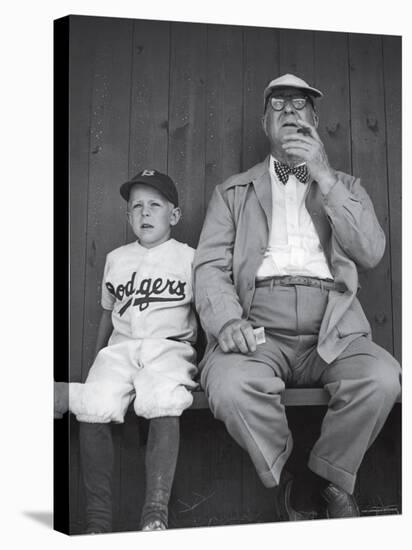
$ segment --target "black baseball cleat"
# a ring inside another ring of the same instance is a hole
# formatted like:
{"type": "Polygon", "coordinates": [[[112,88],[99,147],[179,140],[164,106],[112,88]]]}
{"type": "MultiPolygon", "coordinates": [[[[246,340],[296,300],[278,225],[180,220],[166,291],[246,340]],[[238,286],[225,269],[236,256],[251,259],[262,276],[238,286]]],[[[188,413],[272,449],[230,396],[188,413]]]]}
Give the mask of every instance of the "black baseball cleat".
{"type": "Polygon", "coordinates": [[[331,483],[321,492],[323,498],[326,502],[326,514],[327,518],[338,518],[359,517],[360,513],[355,498],[351,495],[339,487],[331,483]]]}

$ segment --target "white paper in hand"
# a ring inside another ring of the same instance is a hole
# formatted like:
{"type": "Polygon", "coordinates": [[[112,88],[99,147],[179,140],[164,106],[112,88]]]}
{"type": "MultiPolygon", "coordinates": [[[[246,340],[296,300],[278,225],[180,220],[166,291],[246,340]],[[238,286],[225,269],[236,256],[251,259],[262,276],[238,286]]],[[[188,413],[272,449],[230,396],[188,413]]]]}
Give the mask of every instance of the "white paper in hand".
{"type": "Polygon", "coordinates": [[[266,342],[265,337],[265,331],[264,327],[260,327],[253,330],[256,340],[256,344],[258,345],[266,342]]]}

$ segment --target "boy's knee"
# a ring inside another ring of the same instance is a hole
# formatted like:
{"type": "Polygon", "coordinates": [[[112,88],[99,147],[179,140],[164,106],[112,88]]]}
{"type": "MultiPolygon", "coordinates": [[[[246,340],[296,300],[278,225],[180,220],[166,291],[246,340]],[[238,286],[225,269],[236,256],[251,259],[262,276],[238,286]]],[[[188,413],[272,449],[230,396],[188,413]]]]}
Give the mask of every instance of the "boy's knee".
{"type": "Polygon", "coordinates": [[[123,403],[123,399],[119,399],[120,391],[114,391],[117,389],[105,383],[96,383],[93,382],[84,384],[80,402],[77,410],[73,411],[80,422],[94,423],[123,422],[124,414],[127,407],[127,402],[123,403]]]}
{"type": "Polygon", "coordinates": [[[164,382],[157,387],[154,391],[153,385],[151,390],[143,385],[138,385],[136,391],[136,397],[133,405],[136,415],[149,419],[154,419],[158,417],[179,417],[185,409],[189,408],[193,402],[193,397],[192,392],[182,385],[178,385],[174,382],[164,382]]]}

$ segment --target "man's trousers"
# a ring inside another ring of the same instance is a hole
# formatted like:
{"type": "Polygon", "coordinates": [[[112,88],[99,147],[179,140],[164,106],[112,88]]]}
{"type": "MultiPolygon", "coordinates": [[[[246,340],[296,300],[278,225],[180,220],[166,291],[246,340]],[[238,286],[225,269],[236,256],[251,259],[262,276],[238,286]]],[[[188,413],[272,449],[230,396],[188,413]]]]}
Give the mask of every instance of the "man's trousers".
{"type": "Polygon", "coordinates": [[[336,360],[327,365],[317,353],[318,333],[328,299],[328,290],[302,286],[257,287],[248,320],[254,327],[265,326],[266,342],[257,346],[256,352],[245,355],[240,353],[223,353],[217,344],[202,369],[201,380],[214,416],[223,421],[232,437],[248,452],[265,487],[277,486],[282,469],[294,446],[280,395],[286,387],[324,387],[330,395],[328,408],[322,424],[320,436],[311,452],[308,465],[311,470],[350,493],[354,490],[357,472],[366,451],[379,433],[400,392],[400,366],[390,354],[362,334],[352,342],[336,360]]]}

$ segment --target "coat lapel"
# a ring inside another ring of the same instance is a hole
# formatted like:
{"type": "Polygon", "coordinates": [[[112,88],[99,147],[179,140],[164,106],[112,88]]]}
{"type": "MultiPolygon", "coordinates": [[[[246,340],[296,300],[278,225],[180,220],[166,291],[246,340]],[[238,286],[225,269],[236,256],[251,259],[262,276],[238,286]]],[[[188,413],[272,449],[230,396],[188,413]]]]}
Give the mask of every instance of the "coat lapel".
{"type": "Polygon", "coordinates": [[[268,158],[262,164],[262,172],[252,181],[256,194],[259,203],[263,210],[264,211],[267,223],[268,230],[269,232],[271,227],[272,213],[272,195],[271,182],[270,175],[268,169],[268,158]]]}

